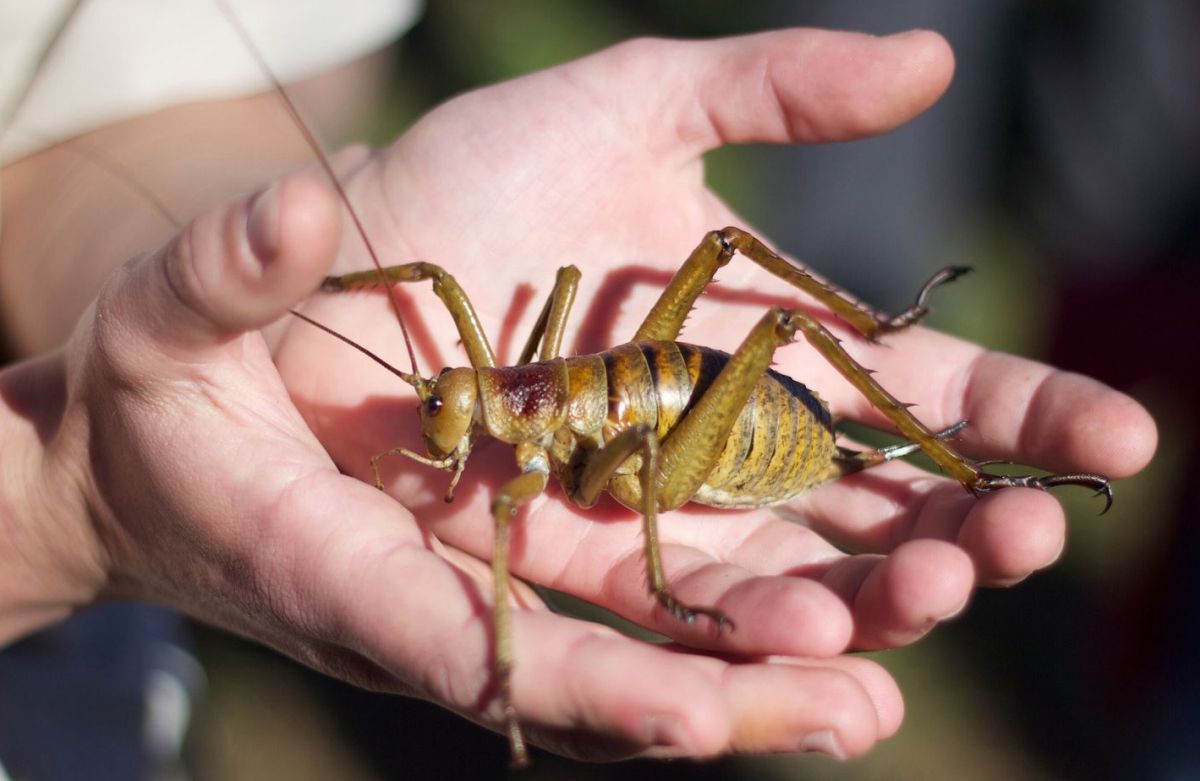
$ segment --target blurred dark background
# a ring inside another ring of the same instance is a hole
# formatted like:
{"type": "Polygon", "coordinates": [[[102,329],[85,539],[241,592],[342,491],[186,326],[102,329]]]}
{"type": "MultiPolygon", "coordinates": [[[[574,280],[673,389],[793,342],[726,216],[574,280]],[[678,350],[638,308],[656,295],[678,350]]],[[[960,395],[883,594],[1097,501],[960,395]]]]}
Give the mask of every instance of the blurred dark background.
{"type": "MultiPolygon", "coordinates": [[[[1063,494],[1071,516],[1070,542],[1061,565],[1009,590],[981,592],[964,615],[913,648],[873,655],[898,677],[908,702],[905,727],[864,759],[844,764],[805,757],[588,766],[538,754],[526,778],[633,779],[1200,779],[1200,674],[1189,663],[1200,630],[1196,609],[1200,511],[1196,400],[1200,373],[1197,252],[1200,170],[1200,7],[1190,0],[1001,2],[980,0],[737,3],[670,0],[439,0],[398,46],[388,97],[363,135],[384,142],[428,108],[457,92],[548,66],[639,34],[702,38],[797,24],[889,33],[924,26],[948,37],[959,59],[955,81],[941,103],[906,127],[879,139],[804,149],[749,147],[721,150],[708,160],[711,184],[750,222],[782,248],[877,305],[900,309],[930,271],[952,262],[974,265],[978,273],[938,300],[934,327],[1091,374],[1134,395],[1151,409],[1160,427],[1160,452],[1145,474],[1118,484],[1115,508],[1101,519],[1086,495],[1063,494]]],[[[322,678],[255,646],[197,626],[197,651],[207,671],[207,689],[189,746],[198,779],[498,778],[507,776],[505,741],[432,706],[366,694],[322,678]]]]}

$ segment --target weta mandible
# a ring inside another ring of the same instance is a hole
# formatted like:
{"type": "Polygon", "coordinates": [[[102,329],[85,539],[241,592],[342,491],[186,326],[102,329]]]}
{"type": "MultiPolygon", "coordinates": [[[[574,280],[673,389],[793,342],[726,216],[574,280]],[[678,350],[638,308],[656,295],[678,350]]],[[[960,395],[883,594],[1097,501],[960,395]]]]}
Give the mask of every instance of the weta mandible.
{"type": "MultiPolygon", "coordinates": [[[[381,490],[380,459],[397,454],[453,473],[446,497],[449,502],[476,440],[485,435],[514,445],[519,474],[504,485],[492,504],[495,528],[493,567],[496,676],[515,765],[527,762],[527,752],[511,696],[512,645],[508,593],[508,531],[516,510],[542,492],[553,473],[572,504],[590,508],[604,490],[642,515],[648,587],[662,608],[686,623],[707,615],[721,630],[734,622],[715,608],[678,601],[664,575],[656,528],[657,513],[692,501],[715,507],[759,507],[783,502],[812,487],[919,450],[975,495],[1008,486],[1047,487],[1069,484],[1087,486],[1112,499],[1108,478],[1093,474],[1006,476],[989,474],[953,450],[945,441],[967,423],[934,434],[871,377],[815,318],[798,309],[773,308],[766,313],[732,355],[676,341],[686,316],[716,272],[738,253],[821,302],[869,340],[912,326],[926,314],[930,290],[967,272],[965,267],[950,267],[938,272],[922,287],[913,306],[893,317],[863,305],[781,257],[749,233],[731,227],[708,233],[676,273],[630,342],[599,353],[565,358],[559,352],[580,274],[574,266],[563,267],[516,366],[500,367],[467,296],[452,276],[434,264],[419,262],[326,278],[321,290],[333,292],[428,280],[452,315],[472,367],[448,369],[429,379],[387,367],[416,389],[427,456],[399,447],[371,458],[376,484],[381,490]],[[775,349],[794,340],[797,331],[891,422],[908,442],[879,450],[857,451],[836,444],[832,415],[822,400],[802,384],[769,368],[775,349]]],[[[382,362],[345,337],[313,323],[382,362]]]]}

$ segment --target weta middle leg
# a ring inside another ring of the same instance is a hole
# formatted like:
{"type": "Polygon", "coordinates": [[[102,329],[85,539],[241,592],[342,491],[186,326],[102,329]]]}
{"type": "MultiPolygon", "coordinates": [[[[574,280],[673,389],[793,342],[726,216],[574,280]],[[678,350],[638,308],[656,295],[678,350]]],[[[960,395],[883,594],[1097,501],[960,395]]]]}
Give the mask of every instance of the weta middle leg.
{"type": "MultiPolygon", "coordinates": [[[[836,459],[839,469],[839,477],[872,468],[917,452],[921,449],[919,444],[911,441],[907,441],[876,449],[860,451],[839,446],[839,453],[836,459]]],[[[939,440],[949,439],[967,427],[968,422],[963,420],[935,434],[934,437],[939,440]]]]}
{"type": "Polygon", "coordinates": [[[539,360],[545,361],[560,355],[561,345],[567,319],[575,297],[581,273],[575,266],[569,265],[560,268],[557,273],[555,284],[517,362],[518,365],[529,363],[537,350],[539,360]]]}
{"type": "MultiPolygon", "coordinates": [[[[648,588],[659,604],[673,616],[689,624],[693,623],[698,615],[707,615],[718,623],[718,628],[733,625],[725,614],[714,608],[686,604],[677,599],[667,583],[663,567],[657,528],[658,497],[657,492],[657,477],[659,469],[659,445],[654,430],[643,424],[624,429],[602,448],[591,453],[577,483],[571,490],[571,502],[582,508],[590,508],[615,476],[618,470],[630,457],[640,454],[642,461],[637,477],[639,500],[643,522],[643,540],[648,588]]],[[[615,479],[627,479],[623,475],[615,479]]]]}

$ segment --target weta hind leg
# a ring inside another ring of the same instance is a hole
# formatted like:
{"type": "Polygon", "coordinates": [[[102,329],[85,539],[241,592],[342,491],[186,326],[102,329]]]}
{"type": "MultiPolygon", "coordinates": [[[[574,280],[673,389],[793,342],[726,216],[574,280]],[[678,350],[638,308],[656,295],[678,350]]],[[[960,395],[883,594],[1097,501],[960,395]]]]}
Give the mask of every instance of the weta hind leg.
{"type": "Polygon", "coordinates": [[[678,508],[695,496],[721,457],[732,430],[757,383],[767,371],[776,348],[791,341],[795,330],[784,311],[776,308],[763,317],[684,416],[673,426],[661,445],[654,430],[644,423],[624,429],[601,449],[592,453],[576,485],[572,489],[572,501],[582,507],[591,506],[605,488],[623,491],[623,502],[634,496],[644,518],[645,552],[650,590],[667,611],[689,623],[698,614],[709,615],[722,627],[730,622],[719,610],[685,605],[674,597],[663,572],[656,520],[658,510],[678,508]],[[640,451],[642,460],[636,491],[628,483],[631,476],[617,476],[618,469],[640,451]]]}
{"type": "Polygon", "coordinates": [[[1109,480],[1103,476],[1089,473],[1035,476],[994,475],[983,472],[980,464],[968,460],[954,450],[910,413],[907,405],[898,401],[841,347],[840,341],[815,319],[798,309],[784,314],[793,330],[797,330],[877,409],[882,412],[912,445],[918,447],[944,471],[973,493],[980,494],[1006,487],[1028,487],[1044,489],[1062,485],[1077,485],[1090,488],[1106,498],[1106,512],[1112,501],[1112,490],[1109,480]]]}

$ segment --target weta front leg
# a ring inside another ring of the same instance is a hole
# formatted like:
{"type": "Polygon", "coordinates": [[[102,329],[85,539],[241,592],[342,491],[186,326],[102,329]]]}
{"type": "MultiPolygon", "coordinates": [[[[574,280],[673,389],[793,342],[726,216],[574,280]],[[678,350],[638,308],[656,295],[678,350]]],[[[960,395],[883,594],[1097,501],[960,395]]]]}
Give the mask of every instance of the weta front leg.
{"type": "Polygon", "coordinates": [[[443,301],[455,324],[473,368],[496,367],[495,355],[469,298],[453,276],[435,264],[423,262],[414,262],[405,264],[327,277],[319,288],[323,292],[341,292],[382,287],[395,283],[418,282],[428,280],[432,281],[434,293],[443,301]]]}
{"type": "MultiPolygon", "coordinates": [[[[494,590],[493,614],[494,672],[511,752],[511,762],[514,767],[522,767],[528,764],[528,753],[513,701],[511,679],[514,666],[513,638],[509,600],[509,580],[508,557],[510,524],[519,507],[529,502],[544,491],[548,481],[548,473],[529,467],[537,460],[536,453],[523,459],[522,448],[541,450],[532,446],[518,446],[518,459],[527,471],[507,482],[501,489],[491,507],[495,531],[492,571],[494,590]]],[[[544,449],[541,453],[541,463],[545,463],[544,449]]]]}

